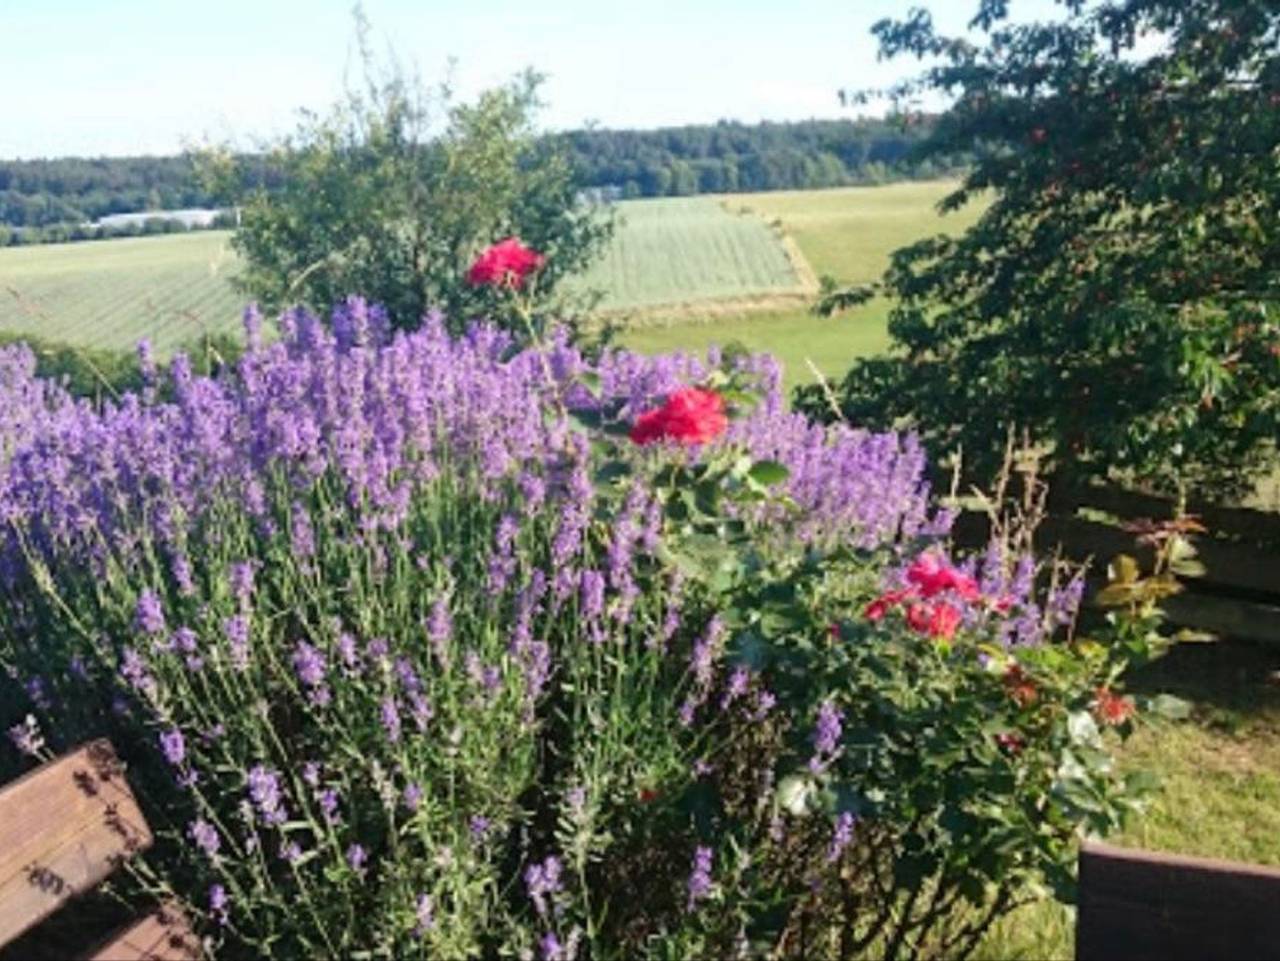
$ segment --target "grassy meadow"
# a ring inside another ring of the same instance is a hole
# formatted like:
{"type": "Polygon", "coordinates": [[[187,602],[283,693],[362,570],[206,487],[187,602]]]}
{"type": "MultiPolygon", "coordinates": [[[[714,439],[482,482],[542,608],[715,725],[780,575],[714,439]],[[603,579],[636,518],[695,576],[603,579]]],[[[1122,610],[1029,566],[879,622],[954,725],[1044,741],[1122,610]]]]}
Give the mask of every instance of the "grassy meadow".
{"type": "Polygon", "coordinates": [[[141,337],[148,337],[162,354],[205,333],[236,329],[244,299],[228,282],[238,265],[226,231],[202,232],[65,244],[0,249],[0,330],[31,334],[88,347],[131,349],[141,337]]]}
{"type": "MultiPolygon", "coordinates": [[[[975,221],[981,210],[976,205],[944,217],[937,212],[937,203],[955,187],[950,181],[904,183],[885,186],[727,195],[720,200],[726,210],[777,224],[795,244],[815,275],[830,275],[844,283],[864,283],[877,279],[888,265],[892,250],[935,233],[962,231],[975,221]]],[[[815,317],[804,300],[777,310],[691,310],[672,316],[645,319],[621,339],[636,350],[654,352],[680,348],[703,349],[707,344],[738,342],[753,350],[771,352],[783,362],[788,387],[813,381],[810,362],[828,378],[839,378],[854,358],[882,351],[889,345],[885,327],[889,304],[878,299],[835,318],[815,317]]]]}

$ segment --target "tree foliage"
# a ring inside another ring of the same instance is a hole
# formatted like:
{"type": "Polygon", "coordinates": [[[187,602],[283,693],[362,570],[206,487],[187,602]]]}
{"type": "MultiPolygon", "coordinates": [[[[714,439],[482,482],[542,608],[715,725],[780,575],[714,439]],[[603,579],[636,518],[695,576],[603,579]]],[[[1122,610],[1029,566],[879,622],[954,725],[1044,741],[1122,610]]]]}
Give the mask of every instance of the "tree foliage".
{"type": "Polygon", "coordinates": [[[957,173],[964,157],[913,160],[913,149],[925,136],[929,120],[909,126],[876,118],[851,120],[817,120],[749,125],[730,121],[651,130],[580,130],[557,135],[570,151],[579,180],[584,187],[611,188],[628,197],[832,187],[851,184],[873,184],[911,177],[936,177],[957,173]]]}
{"type": "MultiPolygon", "coordinates": [[[[938,34],[925,11],[875,25],[883,57],[915,55],[933,62],[923,73],[889,92],[899,104],[927,92],[955,99],[921,148],[924,156],[971,152],[976,162],[961,186],[941,204],[948,211],[984,196],[992,203],[975,227],[956,238],[932,237],[896,252],[883,284],[896,303],[889,323],[897,353],[857,364],[838,391],[845,415],[863,422],[913,421],[936,451],[962,447],[967,460],[979,468],[999,455],[1011,427],[1053,450],[1058,468],[1089,474],[1120,468],[1156,484],[1241,487],[1270,454],[1280,425],[1280,9],[1271,0],[1064,0],[1054,21],[1014,25],[1005,0],[981,0],[971,27],[985,38],[982,44],[938,34]]],[[[816,415],[828,410],[828,399],[809,389],[799,401],[816,415]]]]}
{"type": "Polygon", "coordinates": [[[201,158],[205,178],[222,198],[241,206],[241,225],[232,243],[248,264],[239,282],[269,310],[299,303],[321,308],[356,292],[387,307],[393,326],[415,327],[429,309],[440,308],[455,327],[492,310],[501,291],[469,288],[460,279],[481,248],[512,234],[548,256],[535,290],[543,307],[565,309],[565,299],[553,297],[559,280],[580,270],[600,249],[613,229],[610,215],[578,202],[569,161],[552,143],[535,135],[540,77],[530,71],[466,104],[454,102],[447,87],[430,92],[397,65],[379,69],[362,41],[366,82],[325,115],[304,114],[296,131],[273,146],[267,158],[269,181],[248,189],[235,155],[212,152],[201,158]]]}

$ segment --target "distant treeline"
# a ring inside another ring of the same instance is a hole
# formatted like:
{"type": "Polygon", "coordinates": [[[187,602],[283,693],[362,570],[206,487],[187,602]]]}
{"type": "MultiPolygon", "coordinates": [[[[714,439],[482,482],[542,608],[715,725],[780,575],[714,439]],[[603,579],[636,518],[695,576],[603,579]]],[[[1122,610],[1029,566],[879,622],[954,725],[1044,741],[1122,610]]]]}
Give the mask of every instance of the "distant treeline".
{"type": "Polygon", "coordinates": [[[931,122],[927,117],[908,126],[884,120],[817,120],[749,125],[733,122],[650,130],[584,130],[558,135],[570,150],[583,187],[607,189],[623,197],[649,197],[723,192],[821,188],[851,184],[872,184],[907,178],[933,178],[958,170],[963,158],[944,166],[935,161],[914,162],[912,158],[913,147],[926,136],[931,122]]]}
{"type": "MultiPolygon", "coordinates": [[[[935,161],[914,162],[911,149],[927,133],[928,119],[910,126],[870,119],[747,124],[722,121],[716,124],[645,130],[586,130],[549,135],[567,149],[583,189],[601,189],[612,197],[647,197],[719,192],[814,188],[944,175],[953,171],[935,161]]],[[[0,245],[103,238],[188,229],[173,220],[95,228],[88,224],[110,214],[216,207],[220,201],[201,183],[191,156],[70,159],[0,161],[0,245]]],[[[275,175],[266,156],[244,168],[254,184],[270,189],[275,175]]]]}

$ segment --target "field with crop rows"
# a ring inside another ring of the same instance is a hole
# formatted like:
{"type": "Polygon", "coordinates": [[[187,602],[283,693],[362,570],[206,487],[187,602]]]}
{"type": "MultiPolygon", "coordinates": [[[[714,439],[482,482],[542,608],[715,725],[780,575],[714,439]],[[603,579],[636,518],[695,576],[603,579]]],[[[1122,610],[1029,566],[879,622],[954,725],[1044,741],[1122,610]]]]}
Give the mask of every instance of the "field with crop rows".
{"type": "MultiPolygon", "coordinates": [[[[893,249],[937,233],[958,233],[974,222],[981,211],[981,204],[942,217],[935,206],[955,185],[951,181],[903,183],[885,186],[730,195],[719,199],[724,210],[735,218],[780,226],[816,275],[829,274],[844,283],[864,283],[877,279],[888,265],[893,249]]],[[[811,381],[810,362],[829,378],[840,377],[854,358],[883,351],[888,345],[886,326],[888,303],[876,300],[836,318],[814,317],[804,301],[766,311],[692,309],[665,323],[648,325],[625,334],[622,341],[637,350],[652,352],[684,348],[701,350],[711,343],[740,343],[751,349],[772,353],[782,361],[788,386],[811,381]]]]}
{"type": "Polygon", "coordinates": [[[142,337],[150,338],[157,349],[165,352],[204,333],[236,328],[243,298],[228,283],[237,263],[228,245],[230,234],[224,230],[174,235],[0,249],[0,330],[24,332],[86,346],[129,349],[142,337]]]}
{"type": "MultiPolygon", "coordinates": [[[[131,348],[140,337],[148,337],[162,353],[207,331],[235,329],[243,298],[228,282],[238,265],[226,232],[216,231],[88,243],[35,246],[0,250],[0,330],[26,332],[88,346],[131,348]]],[[[781,239],[758,216],[730,213],[714,198],[674,198],[620,203],[620,228],[603,258],[578,283],[578,287],[604,290],[603,310],[620,311],[781,294],[799,297],[806,291],[781,239]]]]}
{"type": "Polygon", "coordinates": [[[605,255],[578,282],[581,287],[599,289],[606,295],[600,306],[605,310],[620,311],[780,293],[800,293],[804,287],[779,237],[757,216],[731,214],[713,197],[636,200],[619,204],[620,228],[605,255]]]}

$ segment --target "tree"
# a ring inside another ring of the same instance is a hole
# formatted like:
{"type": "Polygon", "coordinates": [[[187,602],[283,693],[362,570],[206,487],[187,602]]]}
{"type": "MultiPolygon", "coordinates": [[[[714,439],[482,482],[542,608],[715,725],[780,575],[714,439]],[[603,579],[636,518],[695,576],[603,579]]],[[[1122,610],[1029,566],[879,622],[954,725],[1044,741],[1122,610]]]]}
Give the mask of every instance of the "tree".
{"type": "MultiPolygon", "coordinates": [[[[968,462],[983,470],[995,460],[1013,429],[1050,452],[1056,468],[1081,475],[1118,470],[1161,486],[1240,489],[1273,456],[1280,425],[1280,12],[1273,0],[1062,0],[1059,21],[1017,25],[1009,23],[1007,0],[982,0],[970,28],[986,36],[983,45],[938,34],[924,10],[874,26],[883,57],[934,57],[936,65],[889,92],[901,112],[920,93],[944,94],[955,100],[917,152],[918,161],[970,153],[975,160],[961,187],[941,203],[947,211],[984,196],[991,203],[975,227],[959,237],[931,237],[895,253],[883,284],[895,301],[890,322],[896,354],[857,363],[837,391],[845,416],[868,424],[911,421],[937,453],[962,448],[968,462]]],[[[797,402],[816,416],[830,411],[829,399],[809,388],[797,402]]]]}
{"type": "Polygon", "coordinates": [[[357,17],[366,82],[325,115],[304,114],[295,133],[273,145],[259,184],[245,190],[244,161],[223,150],[202,157],[203,176],[219,196],[241,207],[241,225],[232,243],[248,264],[240,279],[243,289],[271,310],[300,302],[320,311],[356,292],[387,307],[393,326],[415,328],[429,309],[441,309],[455,330],[480,315],[508,316],[510,311],[495,311],[502,290],[468,287],[461,278],[481,248],[512,234],[548,257],[534,289],[543,313],[569,311],[572,299],[557,293],[560,281],[584,268],[610,236],[613,220],[599,209],[578,203],[572,172],[563,152],[551,141],[534,135],[540,77],[530,71],[468,103],[454,103],[446,87],[432,94],[396,64],[380,69],[368,52],[365,21],[357,17]]]}

